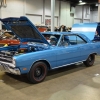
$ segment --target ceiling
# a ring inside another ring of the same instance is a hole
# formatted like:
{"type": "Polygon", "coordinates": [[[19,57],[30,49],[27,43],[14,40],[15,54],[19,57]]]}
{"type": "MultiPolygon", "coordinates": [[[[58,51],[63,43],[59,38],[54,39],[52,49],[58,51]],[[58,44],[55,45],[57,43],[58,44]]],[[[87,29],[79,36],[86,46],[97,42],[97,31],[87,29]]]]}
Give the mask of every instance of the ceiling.
{"type": "MultiPolygon", "coordinates": [[[[83,0],[81,1],[88,3],[86,4],[94,5],[99,2],[97,1],[99,0],[83,0]]],[[[74,5],[77,5],[79,2],[79,0],[58,0],[60,1],[69,2],[74,5]]]]}

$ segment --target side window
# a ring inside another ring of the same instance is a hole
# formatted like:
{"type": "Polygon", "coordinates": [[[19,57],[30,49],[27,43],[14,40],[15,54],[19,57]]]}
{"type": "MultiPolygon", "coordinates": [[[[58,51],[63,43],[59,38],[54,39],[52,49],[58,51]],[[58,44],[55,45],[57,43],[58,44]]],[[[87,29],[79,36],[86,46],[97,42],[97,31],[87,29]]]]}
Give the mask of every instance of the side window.
{"type": "Polygon", "coordinates": [[[77,37],[77,44],[85,44],[86,43],[83,39],[78,36],[77,37]]]}
{"type": "Polygon", "coordinates": [[[69,38],[70,44],[73,45],[77,44],[77,39],[76,35],[70,35],[69,38]]]}
{"type": "Polygon", "coordinates": [[[69,38],[66,34],[65,36],[62,36],[61,41],[60,40],[59,46],[68,46],[69,44],[69,38]]]}
{"type": "Polygon", "coordinates": [[[71,45],[80,44],[85,44],[86,43],[83,39],[76,35],[71,35],[70,34],[69,39],[71,45]]]}
{"type": "Polygon", "coordinates": [[[59,44],[59,46],[66,46],[71,45],[84,44],[86,43],[83,39],[76,35],[64,35],[61,40],[59,44]]]}

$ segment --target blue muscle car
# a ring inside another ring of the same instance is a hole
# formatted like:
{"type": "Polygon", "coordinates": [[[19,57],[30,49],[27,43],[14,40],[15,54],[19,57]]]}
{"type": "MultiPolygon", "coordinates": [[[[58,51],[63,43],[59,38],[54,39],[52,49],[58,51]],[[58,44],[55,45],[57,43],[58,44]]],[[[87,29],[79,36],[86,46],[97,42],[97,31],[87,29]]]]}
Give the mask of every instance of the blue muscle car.
{"type": "Polygon", "coordinates": [[[21,17],[19,18],[10,18],[0,19],[5,26],[6,26],[7,30],[11,30],[19,38],[21,42],[19,45],[10,46],[1,48],[0,51],[0,64],[3,66],[0,66],[2,68],[7,72],[18,75],[25,74],[27,74],[29,80],[33,83],[38,83],[44,80],[47,74],[48,70],[53,70],[51,69],[59,68],[65,66],[82,62],[87,66],[92,66],[94,63],[96,54],[100,54],[100,42],[91,41],[94,39],[90,39],[85,35],[78,32],[60,32],[62,33],[54,32],[49,32],[43,33],[41,34],[33,24],[25,17],[21,17]],[[22,42],[27,42],[27,44],[22,44],[22,42]],[[21,49],[19,48],[23,48],[23,52],[19,50],[21,49]]]}

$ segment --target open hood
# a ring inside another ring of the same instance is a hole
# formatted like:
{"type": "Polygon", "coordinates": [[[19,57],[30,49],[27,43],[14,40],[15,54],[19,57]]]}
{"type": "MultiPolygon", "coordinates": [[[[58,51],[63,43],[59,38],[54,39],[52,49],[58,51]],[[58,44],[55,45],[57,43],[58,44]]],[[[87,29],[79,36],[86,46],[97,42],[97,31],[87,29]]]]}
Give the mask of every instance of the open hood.
{"type": "Polygon", "coordinates": [[[96,30],[99,23],[77,23],[79,24],[74,24],[72,27],[71,33],[72,32],[77,33],[81,33],[85,35],[91,40],[93,40],[95,36],[96,30]]]}
{"type": "Polygon", "coordinates": [[[0,20],[5,26],[7,30],[11,30],[13,33],[17,35],[17,37],[19,37],[21,42],[39,42],[47,44],[49,44],[47,41],[37,29],[27,17],[21,16],[23,17],[18,18],[12,17],[1,19],[0,20]]]}

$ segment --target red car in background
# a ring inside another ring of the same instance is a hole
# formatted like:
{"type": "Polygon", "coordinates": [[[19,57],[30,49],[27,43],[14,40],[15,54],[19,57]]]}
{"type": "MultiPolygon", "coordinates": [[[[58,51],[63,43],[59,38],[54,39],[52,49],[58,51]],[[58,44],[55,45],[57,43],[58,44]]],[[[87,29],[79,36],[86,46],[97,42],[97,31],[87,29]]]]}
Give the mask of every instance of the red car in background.
{"type": "Polygon", "coordinates": [[[48,28],[47,26],[36,26],[39,31],[42,32],[46,32],[48,28]]]}
{"type": "MultiPolygon", "coordinates": [[[[6,31],[6,32],[3,33],[0,37],[0,46],[7,46],[16,45],[20,44],[20,40],[11,32],[6,31]]],[[[27,42],[23,43],[26,44],[26,43],[27,42]]]]}

